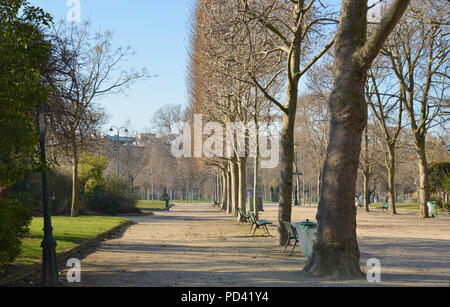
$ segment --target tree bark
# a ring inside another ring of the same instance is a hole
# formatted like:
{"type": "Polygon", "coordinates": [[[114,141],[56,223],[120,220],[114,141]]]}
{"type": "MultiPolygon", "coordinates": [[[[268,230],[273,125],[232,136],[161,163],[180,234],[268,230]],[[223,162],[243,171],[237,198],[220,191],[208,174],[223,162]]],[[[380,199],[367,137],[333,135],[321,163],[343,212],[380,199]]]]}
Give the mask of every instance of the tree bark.
{"type": "Polygon", "coordinates": [[[254,159],[254,177],[253,188],[254,192],[253,199],[253,203],[254,213],[257,219],[259,219],[259,210],[258,206],[259,190],[259,146],[257,143],[257,151],[256,156],[254,159]]]}
{"type": "Polygon", "coordinates": [[[395,144],[393,145],[388,146],[389,151],[388,156],[388,175],[389,181],[388,179],[389,199],[389,212],[392,216],[397,214],[396,207],[396,201],[395,180],[395,176],[396,168],[395,161],[396,163],[395,150],[395,144]]]}
{"type": "Polygon", "coordinates": [[[245,213],[246,211],[247,189],[247,169],[246,171],[247,163],[247,158],[245,157],[241,157],[238,159],[239,177],[239,193],[238,191],[239,197],[239,207],[243,209],[245,213]]]}
{"type": "Polygon", "coordinates": [[[369,185],[372,171],[368,160],[369,158],[368,140],[369,140],[367,128],[366,128],[364,132],[365,142],[365,164],[363,173],[364,181],[364,203],[366,212],[370,212],[369,206],[370,202],[370,190],[369,185]]]}
{"type": "Polygon", "coordinates": [[[430,197],[429,183],[428,172],[427,160],[425,148],[425,137],[416,136],[416,144],[417,160],[419,171],[419,193],[420,213],[420,218],[429,218],[427,203],[429,201],[430,197]]]}
{"type": "Polygon", "coordinates": [[[340,278],[363,276],[359,263],[360,255],[356,233],[356,217],[357,209],[354,203],[356,192],[356,183],[362,139],[362,134],[367,122],[367,116],[364,92],[364,86],[366,79],[366,71],[354,60],[352,56],[365,40],[366,30],[365,12],[367,11],[367,3],[354,3],[357,1],[343,1],[341,14],[347,14],[347,23],[341,24],[341,31],[336,38],[335,83],[329,102],[331,118],[329,142],[326,158],[323,169],[322,191],[317,214],[318,228],[312,257],[305,267],[304,272],[314,276],[326,276],[330,275],[340,278]],[[345,11],[345,5],[350,5],[349,11],[345,11]]]}
{"type": "Polygon", "coordinates": [[[227,213],[232,214],[233,210],[233,201],[232,186],[233,188],[232,179],[232,166],[230,162],[230,168],[228,172],[228,200],[227,213]]]}
{"type": "MultiPolygon", "coordinates": [[[[370,212],[369,205],[370,198],[369,191],[369,186],[370,174],[363,173],[364,185],[364,203],[366,212],[370,212]]],[[[367,171],[367,168],[366,169],[367,171]]]]}
{"type": "MultiPolygon", "coordinates": [[[[285,246],[288,239],[288,235],[287,231],[283,225],[283,222],[291,222],[292,207],[293,179],[294,148],[293,139],[294,141],[294,134],[295,112],[291,112],[290,115],[285,114],[283,117],[283,126],[280,137],[280,149],[281,147],[280,158],[281,179],[280,188],[280,195],[278,215],[278,222],[279,244],[281,246],[285,246]]],[[[297,100],[297,89],[288,92],[288,98],[290,101],[289,105],[291,105],[296,108],[297,103],[292,100],[297,100]]]]}
{"type": "Polygon", "coordinates": [[[226,170],[222,170],[222,208],[220,209],[225,210],[226,210],[228,206],[228,173],[226,170]]]}
{"type": "Polygon", "coordinates": [[[354,203],[356,192],[356,184],[362,140],[362,134],[367,124],[367,105],[364,93],[368,70],[389,35],[395,27],[406,9],[409,0],[394,0],[381,21],[368,38],[367,29],[367,17],[368,5],[367,1],[353,0],[342,0],[341,13],[339,29],[335,41],[335,63],[334,67],[335,77],[334,87],[330,97],[329,106],[331,117],[329,142],[326,159],[324,164],[321,196],[317,214],[318,228],[312,256],[305,267],[303,272],[311,276],[333,276],[337,278],[354,278],[363,276],[360,266],[360,253],[357,241],[356,228],[356,215],[357,211],[354,203]]]}
{"type": "Polygon", "coordinates": [[[321,179],[321,170],[319,170],[317,176],[318,176],[317,185],[317,202],[319,202],[320,196],[321,179]]]}
{"type": "Polygon", "coordinates": [[[313,256],[303,271],[316,276],[333,275],[337,277],[348,277],[363,276],[359,263],[360,254],[357,242],[356,231],[356,209],[354,202],[356,191],[356,184],[362,134],[366,121],[364,106],[363,80],[358,80],[358,74],[353,73],[353,78],[349,75],[337,84],[338,91],[333,92],[330,102],[333,111],[329,143],[323,174],[322,191],[317,215],[318,229],[313,256]]]}
{"type": "Polygon", "coordinates": [[[232,190],[232,201],[234,209],[234,214],[237,218],[238,216],[238,212],[237,208],[239,207],[239,167],[237,161],[233,161],[231,167],[232,190]]]}
{"type": "Polygon", "coordinates": [[[79,214],[79,192],[78,171],[78,149],[75,143],[73,146],[73,170],[72,174],[73,176],[72,181],[73,179],[72,186],[72,196],[71,213],[71,217],[77,217],[79,214]]]}

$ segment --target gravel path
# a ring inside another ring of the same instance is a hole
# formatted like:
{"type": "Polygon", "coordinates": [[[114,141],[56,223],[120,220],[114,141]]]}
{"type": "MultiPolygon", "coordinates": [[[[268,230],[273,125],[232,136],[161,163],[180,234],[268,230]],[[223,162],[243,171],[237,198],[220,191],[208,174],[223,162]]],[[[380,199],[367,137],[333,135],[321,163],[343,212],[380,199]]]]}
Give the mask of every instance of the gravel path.
{"type": "MultiPolygon", "coordinates": [[[[299,274],[305,263],[305,259],[297,247],[293,256],[283,252],[284,248],[277,246],[277,233],[275,225],[269,228],[273,237],[264,237],[259,229],[256,237],[251,237],[248,225],[237,225],[236,219],[208,204],[178,204],[169,212],[157,212],[154,216],[130,217],[136,224],[130,227],[119,237],[103,242],[98,250],[81,260],[82,272],[81,283],[73,286],[127,286],[164,287],[169,286],[188,287],[219,286],[223,287],[320,286],[449,286],[450,266],[450,217],[440,217],[437,221],[433,219],[419,220],[415,212],[401,211],[399,216],[392,217],[377,210],[370,213],[358,212],[358,233],[361,252],[361,265],[364,269],[369,258],[378,258],[382,265],[382,282],[377,284],[369,283],[365,280],[333,281],[318,279],[306,279],[299,274]]],[[[293,221],[309,219],[314,220],[317,208],[313,207],[296,207],[293,211],[293,221]]],[[[266,205],[260,217],[276,222],[277,206],[266,205]]]]}

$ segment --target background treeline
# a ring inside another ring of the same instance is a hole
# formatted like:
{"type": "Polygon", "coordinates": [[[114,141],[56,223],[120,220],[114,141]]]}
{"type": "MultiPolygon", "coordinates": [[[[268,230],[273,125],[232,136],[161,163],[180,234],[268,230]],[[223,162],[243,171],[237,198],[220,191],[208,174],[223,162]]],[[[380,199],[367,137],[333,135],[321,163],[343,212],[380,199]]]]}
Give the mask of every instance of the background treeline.
{"type": "MultiPolygon", "coordinates": [[[[319,204],[317,216],[318,228],[313,254],[303,272],[311,276],[358,277],[363,275],[359,262],[360,256],[356,231],[356,198],[361,195],[368,212],[373,198],[388,202],[390,214],[397,215],[397,201],[405,195],[417,201],[419,218],[429,218],[428,204],[433,198],[448,201],[448,191],[434,192],[430,178],[438,173],[430,171],[430,162],[448,162],[448,118],[449,56],[448,22],[449,2],[408,0],[378,1],[343,0],[340,5],[322,1],[242,0],[238,1],[200,0],[195,4],[192,16],[190,60],[188,80],[189,90],[189,113],[203,115],[204,122],[218,122],[224,126],[231,122],[252,123],[256,126],[267,125],[266,133],[254,136],[248,133],[245,139],[233,142],[230,154],[203,158],[197,163],[209,166],[212,173],[217,173],[215,197],[220,196],[222,208],[231,214],[238,215],[238,207],[247,210],[247,198],[250,148],[256,148],[251,187],[254,197],[253,211],[257,217],[263,174],[260,167],[264,161],[258,150],[275,130],[280,138],[278,221],[279,245],[285,245],[289,235],[282,224],[291,222],[293,193],[307,188],[310,199],[314,191],[319,204]],[[245,150],[239,150],[243,142],[245,150]]],[[[190,123],[196,118],[191,114],[190,123]]]]}

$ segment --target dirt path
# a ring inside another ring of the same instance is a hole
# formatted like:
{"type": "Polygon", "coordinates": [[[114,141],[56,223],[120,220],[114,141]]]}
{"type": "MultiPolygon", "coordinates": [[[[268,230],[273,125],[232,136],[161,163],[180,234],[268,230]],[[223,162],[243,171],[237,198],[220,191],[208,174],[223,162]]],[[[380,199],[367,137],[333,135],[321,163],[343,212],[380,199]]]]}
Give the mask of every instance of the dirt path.
{"type": "MultiPolygon", "coordinates": [[[[336,282],[319,279],[306,279],[299,275],[305,263],[305,258],[296,250],[293,256],[282,252],[283,248],[277,246],[277,232],[275,226],[268,228],[274,237],[251,237],[248,225],[237,225],[236,219],[208,204],[178,204],[169,212],[159,212],[154,216],[137,217],[131,218],[137,223],[130,227],[121,237],[104,242],[96,252],[82,259],[82,282],[77,286],[143,286],[158,287],[162,286],[199,287],[206,286],[245,287],[284,286],[374,286],[365,280],[336,282]]],[[[358,212],[358,231],[361,254],[361,266],[365,268],[368,258],[379,258],[382,265],[382,282],[376,285],[389,286],[448,286],[450,273],[450,217],[443,217],[437,220],[419,220],[414,212],[403,211],[399,216],[391,217],[384,213],[377,211],[372,213],[358,212]]],[[[293,211],[293,221],[309,219],[314,220],[316,208],[296,207],[293,211]]],[[[266,205],[260,217],[276,222],[277,206],[266,205]]]]}

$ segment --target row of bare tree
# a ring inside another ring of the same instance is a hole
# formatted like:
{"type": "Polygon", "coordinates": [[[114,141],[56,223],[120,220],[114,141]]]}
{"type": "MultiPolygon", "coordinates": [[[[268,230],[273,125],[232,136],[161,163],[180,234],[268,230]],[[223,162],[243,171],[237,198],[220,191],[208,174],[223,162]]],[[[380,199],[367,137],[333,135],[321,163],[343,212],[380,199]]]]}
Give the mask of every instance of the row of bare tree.
{"type": "MultiPolygon", "coordinates": [[[[405,143],[414,145],[419,175],[420,217],[428,217],[427,204],[429,197],[426,148],[427,135],[441,122],[439,118],[443,105],[448,104],[448,20],[449,5],[447,1],[421,1],[393,0],[387,6],[380,1],[369,7],[368,1],[342,0],[340,13],[320,1],[242,0],[233,2],[216,0],[199,0],[193,15],[189,74],[191,114],[202,114],[205,120],[224,124],[235,121],[279,124],[280,142],[280,194],[278,222],[291,221],[296,125],[303,135],[296,140],[309,139],[307,149],[321,167],[317,168],[320,197],[317,219],[318,229],[313,255],[303,272],[315,276],[332,275],[340,277],[360,276],[359,253],[356,234],[356,210],[354,204],[358,171],[362,170],[365,180],[366,197],[370,196],[368,184],[373,169],[369,147],[372,131],[376,126],[382,140],[381,145],[385,154],[385,165],[389,172],[390,213],[395,214],[395,176],[400,135],[413,137],[405,143]],[[361,144],[368,145],[361,152],[361,144]],[[380,14],[370,14],[377,9],[380,14]]],[[[203,158],[199,162],[219,169],[223,178],[223,206],[230,213],[237,212],[236,207],[245,208],[247,150],[243,156],[236,151],[238,143],[234,145],[235,154],[227,157],[203,158]]],[[[260,159],[255,158],[254,194],[258,193],[258,164],[260,159]]],[[[287,234],[284,228],[279,226],[280,244],[286,244],[287,234]]],[[[252,141],[247,134],[246,145],[252,141]]]]}

